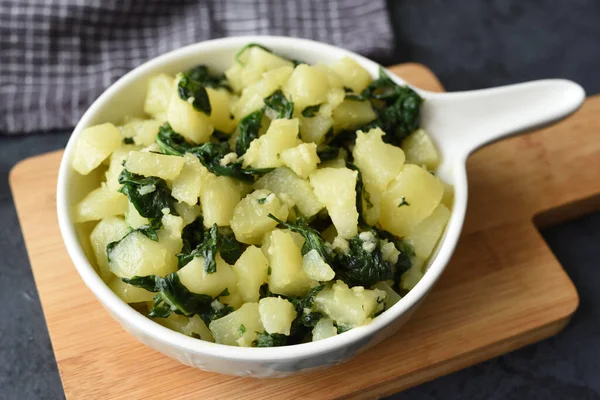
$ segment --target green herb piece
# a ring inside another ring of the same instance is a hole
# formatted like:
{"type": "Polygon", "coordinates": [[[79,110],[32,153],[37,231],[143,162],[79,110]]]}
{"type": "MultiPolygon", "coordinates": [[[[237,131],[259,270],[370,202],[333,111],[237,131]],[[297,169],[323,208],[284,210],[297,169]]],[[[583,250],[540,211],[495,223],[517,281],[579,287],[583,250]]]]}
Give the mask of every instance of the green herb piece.
{"type": "Polygon", "coordinates": [[[332,160],[338,157],[340,148],[338,147],[324,145],[317,147],[317,154],[321,162],[325,161],[332,160]]]}
{"type": "Polygon", "coordinates": [[[131,137],[127,137],[123,138],[123,144],[128,145],[134,144],[135,143],[133,138],[131,137]]]}
{"type": "Polygon", "coordinates": [[[226,78],[224,74],[219,75],[215,76],[210,74],[207,66],[203,65],[198,65],[187,72],[188,77],[193,80],[199,82],[203,86],[217,89],[218,88],[222,88],[227,90],[231,92],[232,90],[228,83],[226,78]]]}
{"type": "Polygon", "coordinates": [[[340,334],[348,331],[352,329],[351,327],[343,325],[337,325],[337,333],[340,334]]]}
{"type": "Polygon", "coordinates": [[[400,204],[399,202],[398,207],[406,206],[410,206],[410,203],[407,202],[404,196],[402,196],[401,199],[400,204]]]}
{"type": "Polygon", "coordinates": [[[267,272],[268,276],[270,276],[272,272],[272,270],[271,266],[268,266],[267,272]]]}
{"type": "Polygon", "coordinates": [[[204,112],[206,115],[210,115],[212,110],[206,89],[201,82],[192,79],[186,74],[183,73],[177,84],[177,89],[179,96],[182,100],[190,102],[196,111],[204,112]]]}
{"type": "Polygon", "coordinates": [[[169,155],[183,156],[183,154],[193,147],[186,140],[183,136],[177,133],[173,130],[168,122],[166,122],[159,128],[159,132],[156,138],[156,142],[161,149],[162,153],[169,155]]]}
{"type": "Polygon", "coordinates": [[[291,119],[293,115],[294,105],[292,101],[288,101],[281,90],[277,90],[272,94],[268,97],[264,99],[265,106],[263,107],[263,111],[265,115],[271,119],[291,119]]]}
{"type": "Polygon", "coordinates": [[[346,162],[346,167],[352,170],[357,171],[357,179],[355,188],[356,194],[356,205],[357,211],[359,215],[359,223],[364,226],[368,226],[364,212],[363,205],[363,198],[366,203],[368,208],[374,207],[370,200],[370,195],[365,189],[361,171],[357,166],[351,163],[346,162]]]}
{"type": "Polygon", "coordinates": [[[204,235],[203,240],[197,247],[188,254],[180,253],[177,255],[178,261],[178,268],[181,269],[191,261],[195,257],[204,257],[204,264],[206,273],[210,274],[216,272],[216,257],[219,245],[218,227],[215,223],[208,232],[209,233],[204,235]]]}
{"type": "Polygon", "coordinates": [[[246,332],[246,328],[244,324],[241,324],[238,329],[238,334],[240,337],[244,335],[246,332]]]}
{"type": "Polygon", "coordinates": [[[260,204],[265,204],[265,203],[267,199],[267,197],[263,197],[265,198],[261,198],[257,199],[257,203],[260,204]]]}
{"type": "Polygon", "coordinates": [[[318,112],[320,109],[320,104],[316,105],[308,106],[302,111],[302,116],[306,118],[311,118],[315,116],[318,112]]]}
{"type": "Polygon", "coordinates": [[[274,347],[283,346],[288,344],[288,337],[282,334],[274,333],[270,334],[265,331],[263,332],[259,332],[256,340],[252,344],[253,347],[274,347]]]}
{"type": "Polygon", "coordinates": [[[118,190],[127,196],[138,212],[143,217],[153,219],[161,219],[163,215],[162,210],[166,208],[173,215],[178,215],[175,209],[174,205],[176,201],[172,196],[165,180],[157,177],[147,177],[129,172],[127,169],[123,169],[117,180],[123,186],[118,190]],[[152,188],[155,189],[149,192],[141,188],[152,188]]]}
{"type": "Polygon", "coordinates": [[[190,253],[204,241],[204,233],[205,231],[203,223],[203,217],[199,216],[196,220],[189,224],[184,227],[182,231],[182,240],[183,244],[182,249],[182,253],[186,254],[190,253]]]}
{"type": "Polygon", "coordinates": [[[246,152],[249,147],[251,142],[258,137],[261,126],[261,122],[263,117],[263,112],[259,110],[245,116],[238,125],[238,131],[239,135],[236,144],[236,152],[238,156],[242,156],[246,152]]]}
{"type": "Polygon", "coordinates": [[[240,257],[246,248],[247,246],[237,241],[233,232],[231,228],[225,227],[219,227],[218,233],[219,237],[219,253],[223,260],[228,264],[233,265],[240,257]]]}
{"type": "Polygon", "coordinates": [[[325,246],[325,242],[318,231],[313,228],[302,218],[298,218],[293,222],[285,222],[281,220],[269,213],[268,217],[274,220],[284,227],[303,236],[305,241],[301,250],[303,256],[314,248],[326,263],[330,264],[331,258],[331,254],[329,248],[325,246]]]}

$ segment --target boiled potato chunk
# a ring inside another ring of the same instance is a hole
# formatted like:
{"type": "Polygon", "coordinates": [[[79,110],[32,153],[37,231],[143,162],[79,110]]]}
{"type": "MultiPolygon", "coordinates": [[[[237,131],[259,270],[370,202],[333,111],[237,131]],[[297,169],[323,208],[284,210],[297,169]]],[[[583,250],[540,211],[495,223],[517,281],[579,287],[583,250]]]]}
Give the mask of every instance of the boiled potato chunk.
{"type": "Polygon", "coordinates": [[[121,193],[111,190],[104,184],[91,192],[75,206],[74,215],[75,222],[79,223],[88,221],[99,220],[110,216],[123,215],[127,210],[128,204],[127,197],[121,193]]]}
{"type": "Polygon", "coordinates": [[[246,196],[235,207],[231,223],[231,227],[237,240],[243,243],[250,244],[260,244],[264,235],[272,230],[276,227],[277,223],[267,215],[271,214],[284,221],[288,218],[288,207],[273,193],[265,189],[259,189],[246,196]]]}
{"type": "Polygon", "coordinates": [[[423,270],[423,266],[424,260],[415,257],[411,260],[412,264],[411,268],[403,274],[399,286],[403,289],[408,290],[412,290],[421,279],[424,275],[423,270]]]}
{"type": "Polygon", "coordinates": [[[401,296],[395,291],[389,283],[385,281],[382,281],[375,284],[372,288],[378,289],[384,291],[386,294],[384,302],[386,310],[390,308],[400,300],[401,300],[401,296]]]}
{"type": "Polygon", "coordinates": [[[132,203],[128,201],[128,208],[125,214],[125,220],[128,226],[134,229],[136,229],[143,225],[149,225],[149,219],[141,216],[138,211],[132,203]]]}
{"type": "Polygon", "coordinates": [[[177,202],[179,203],[175,203],[175,210],[182,218],[184,226],[186,226],[194,221],[202,214],[202,208],[198,205],[193,205],[191,206],[186,203],[177,202]]]}
{"type": "Polygon", "coordinates": [[[184,161],[183,157],[159,154],[148,152],[134,151],[129,154],[126,162],[125,167],[130,172],[148,177],[155,176],[167,180],[173,180],[179,175],[183,167],[184,161]]]}
{"type": "Polygon", "coordinates": [[[210,122],[213,124],[214,128],[222,132],[229,133],[233,132],[236,125],[235,121],[232,117],[231,110],[232,97],[226,89],[220,89],[206,88],[211,106],[211,114],[209,118],[210,122]]]}
{"type": "Polygon", "coordinates": [[[390,144],[383,142],[382,137],[386,134],[379,128],[375,128],[366,133],[361,131],[357,132],[356,144],[352,152],[354,158],[354,162],[361,172],[366,186],[372,186],[380,191],[384,191],[392,180],[398,175],[404,164],[405,156],[402,149],[390,144]]]}
{"type": "Polygon", "coordinates": [[[193,142],[199,144],[208,142],[214,129],[214,127],[210,120],[210,117],[203,112],[195,110],[192,104],[185,100],[181,99],[175,88],[172,93],[167,112],[167,119],[173,130],[193,142]]]}
{"type": "Polygon", "coordinates": [[[241,199],[241,187],[234,179],[224,176],[216,176],[212,174],[208,176],[200,193],[202,211],[204,218],[204,225],[208,228],[215,224],[219,226],[229,226],[231,219],[232,219],[235,207],[241,199]]]}
{"type": "Polygon", "coordinates": [[[121,145],[122,139],[120,131],[112,123],[106,123],[86,128],[82,131],[76,143],[72,160],[72,165],[75,170],[83,175],[87,175],[109,157],[111,153],[121,145]]]}
{"type": "Polygon", "coordinates": [[[245,303],[237,310],[219,319],[215,320],[210,323],[209,328],[216,342],[222,344],[244,347],[250,347],[252,343],[257,337],[257,332],[262,332],[264,329],[260,320],[259,307],[259,303],[245,303]]]}
{"type": "Polygon", "coordinates": [[[249,302],[258,302],[259,298],[259,292],[260,288],[268,279],[268,261],[261,249],[255,246],[249,246],[235,263],[233,269],[237,279],[237,291],[241,296],[244,303],[249,302]]]}
{"type": "Polygon", "coordinates": [[[350,58],[344,57],[330,65],[331,69],[336,72],[338,76],[342,79],[343,86],[351,89],[355,93],[360,93],[371,83],[372,79],[371,75],[362,67],[357,62],[350,58]]]}
{"type": "Polygon", "coordinates": [[[186,265],[178,271],[178,275],[183,285],[193,293],[204,294],[214,297],[218,296],[223,290],[227,289],[232,293],[236,287],[236,277],[230,265],[217,256],[216,261],[216,272],[212,273],[207,273],[205,269],[205,260],[201,257],[196,257],[186,265]]]}
{"type": "Polygon", "coordinates": [[[234,91],[239,93],[244,88],[259,80],[265,72],[284,67],[292,69],[293,65],[291,62],[258,47],[250,47],[243,52],[239,57],[240,63],[236,63],[229,69],[225,73],[228,80],[234,91]]]}
{"type": "Polygon", "coordinates": [[[412,164],[406,164],[381,198],[381,216],[379,222],[383,229],[399,237],[406,237],[420,223],[433,212],[440,203],[443,193],[443,185],[425,169],[412,164]]]}
{"type": "Polygon", "coordinates": [[[377,116],[369,101],[344,100],[338,107],[333,110],[334,127],[336,131],[356,128],[374,120],[377,116]]]}
{"type": "Polygon", "coordinates": [[[133,138],[135,144],[139,146],[148,146],[154,143],[161,125],[158,121],[150,119],[146,120],[134,119],[120,127],[122,136],[129,138],[133,138]]]}
{"type": "Polygon", "coordinates": [[[316,341],[328,338],[337,335],[337,329],[334,325],[333,319],[328,318],[321,318],[315,325],[312,331],[312,341],[316,341]]]}
{"type": "Polygon", "coordinates": [[[301,137],[304,142],[312,142],[318,145],[324,143],[328,138],[328,134],[333,134],[333,128],[334,122],[331,117],[326,117],[319,114],[309,118],[301,116],[299,117],[300,123],[300,128],[299,128],[301,137]]]}
{"type": "Polygon", "coordinates": [[[284,66],[275,70],[270,71],[264,74],[263,78],[248,86],[244,89],[240,98],[233,106],[232,111],[236,121],[239,121],[249,114],[264,107],[264,99],[272,94],[281,87],[282,83],[286,81],[293,71],[292,67],[288,66],[284,66]]]}
{"type": "Polygon", "coordinates": [[[444,188],[444,190],[441,202],[448,208],[451,209],[454,201],[454,189],[452,185],[448,183],[444,182],[440,180],[444,188]]]}
{"type": "Polygon", "coordinates": [[[328,263],[326,263],[318,252],[314,248],[307,253],[303,257],[303,268],[305,273],[309,278],[314,280],[323,282],[333,280],[335,273],[328,263]]]}
{"type": "Polygon", "coordinates": [[[450,217],[450,212],[446,206],[440,203],[433,211],[431,215],[426,218],[413,229],[407,239],[413,246],[416,256],[426,260],[431,254],[435,246],[439,240],[450,217]]]}
{"type": "Polygon", "coordinates": [[[243,163],[244,167],[264,168],[277,167],[282,167],[284,163],[281,157],[281,152],[298,145],[302,142],[298,138],[298,119],[293,119],[277,119],[272,121],[266,133],[260,137],[252,141],[247,151],[244,156],[243,163]]]}
{"type": "Polygon", "coordinates": [[[197,157],[189,153],[185,153],[183,158],[184,162],[180,173],[173,181],[171,195],[180,202],[184,202],[191,206],[195,205],[198,201],[203,181],[203,180],[210,172],[202,165],[197,157]]]}
{"type": "Polygon", "coordinates": [[[319,201],[325,205],[330,216],[340,236],[347,239],[357,235],[358,213],[356,207],[356,193],[355,189],[357,177],[357,172],[346,168],[324,168],[317,170],[311,174],[309,178],[315,194],[319,201]]]}
{"type": "Polygon", "coordinates": [[[163,276],[176,271],[177,267],[177,259],[171,255],[167,248],[162,244],[147,237],[138,231],[134,231],[128,235],[113,248],[110,254],[110,260],[109,265],[112,272],[119,277],[124,278],[130,278],[136,276],[158,275],[163,276]]]}
{"type": "Polygon", "coordinates": [[[230,292],[230,294],[226,296],[222,296],[218,298],[221,303],[233,308],[235,310],[239,309],[244,302],[240,294],[236,291],[232,292],[230,292]]]}
{"type": "Polygon", "coordinates": [[[307,277],[303,269],[303,262],[300,248],[290,233],[279,229],[275,229],[267,236],[263,245],[271,268],[271,273],[268,280],[270,290],[274,293],[289,296],[301,296],[306,294],[310,290],[314,283],[314,281],[307,277]]]}
{"type": "Polygon", "coordinates": [[[108,285],[111,290],[122,300],[128,304],[132,303],[136,303],[152,301],[154,293],[145,290],[145,289],[134,286],[123,282],[120,278],[113,276],[108,285]]]}
{"type": "Polygon", "coordinates": [[[326,72],[323,69],[305,64],[300,64],[294,70],[286,84],[284,91],[287,99],[292,98],[296,110],[302,110],[308,106],[320,104],[326,101],[329,89],[328,77],[326,72]]]}
{"type": "Polygon", "coordinates": [[[96,225],[91,233],[90,238],[91,245],[96,258],[100,277],[106,282],[107,282],[114,277],[109,268],[107,256],[106,247],[109,243],[122,239],[129,231],[129,229],[125,221],[119,217],[108,217],[103,219],[96,225]]]}
{"type": "Polygon", "coordinates": [[[105,174],[106,178],[106,184],[110,189],[115,191],[119,190],[122,185],[118,182],[118,178],[121,173],[123,169],[123,163],[128,157],[131,151],[137,150],[138,149],[134,146],[125,145],[117,149],[111,154],[109,166],[105,174]]]}
{"type": "Polygon", "coordinates": [[[408,136],[402,143],[402,148],[406,155],[406,162],[409,163],[425,167],[430,170],[435,170],[439,164],[439,156],[435,146],[432,140],[423,129],[419,129],[408,136]]]}
{"type": "Polygon", "coordinates": [[[314,143],[302,143],[295,147],[285,150],[281,152],[281,158],[283,161],[284,165],[291,169],[299,176],[303,178],[307,178],[309,174],[315,170],[320,160],[317,154],[317,145],[314,143]]]}
{"type": "Polygon", "coordinates": [[[259,313],[262,324],[266,332],[270,334],[277,333],[287,335],[289,335],[292,322],[296,318],[297,313],[293,304],[287,300],[280,297],[267,297],[259,300],[259,313]]]}
{"type": "Polygon", "coordinates": [[[214,340],[211,332],[202,319],[197,314],[191,317],[187,317],[172,313],[168,318],[157,318],[155,321],[168,328],[189,336],[196,335],[200,336],[200,339],[205,341],[214,342],[214,340]]]}
{"type": "Polygon", "coordinates": [[[324,206],[316,197],[308,180],[303,179],[297,176],[294,172],[287,168],[278,168],[262,176],[253,186],[257,189],[267,189],[275,194],[284,201],[290,199],[288,206],[297,206],[301,214],[307,217],[310,217],[318,213],[324,206]]]}
{"type": "Polygon", "coordinates": [[[174,78],[165,74],[160,74],[149,79],[148,85],[148,89],[144,105],[144,112],[151,115],[160,122],[166,121],[166,115],[171,98],[175,80],[174,78]]]}
{"type": "Polygon", "coordinates": [[[332,286],[324,288],[315,296],[314,303],[316,310],[325,314],[335,321],[338,326],[354,327],[363,325],[369,323],[372,316],[383,308],[383,302],[387,293],[378,289],[369,290],[359,286],[349,288],[347,284],[338,279],[332,286]]]}

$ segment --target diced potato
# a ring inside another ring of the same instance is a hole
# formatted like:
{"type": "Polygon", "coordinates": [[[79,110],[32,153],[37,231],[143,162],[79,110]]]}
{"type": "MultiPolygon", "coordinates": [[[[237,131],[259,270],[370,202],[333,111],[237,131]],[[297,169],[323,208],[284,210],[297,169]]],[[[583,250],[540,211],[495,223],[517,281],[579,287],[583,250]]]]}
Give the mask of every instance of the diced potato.
{"type": "Polygon", "coordinates": [[[441,202],[443,204],[448,208],[451,209],[454,201],[454,189],[452,185],[447,183],[440,180],[443,186],[444,190],[441,202]]]}
{"type": "Polygon", "coordinates": [[[400,283],[400,288],[407,290],[412,290],[416,285],[420,281],[424,274],[422,269],[423,267],[423,259],[413,258],[412,260],[413,264],[410,269],[403,274],[400,283]]]}
{"type": "Polygon", "coordinates": [[[244,88],[258,81],[265,72],[283,67],[293,69],[293,64],[289,61],[282,58],[272,53],[266,51],[258,47],[251,47],[244,51],[239,57],[241,63],[236,63],[229,69],[225,73],[228,80],[234,91],[239,93],[244,88]]]}
{"type": "Polygon", "coordinates": [[[237,310],[219,319],[212,321],[209,326],[214,338],[217,343],[235,346],[246,347],[250,347],[252,343],[257,337],[257,332],[263,332],[263,327],[260,319],[258,303],[245,303],[237,310]]]}
{"type": "Polygon", "coordinates": [[[169,103],[167,114],[167,119],[173,130],[193,142],[199,144],[204,143],[209,141],[214,128],[209,116],[203,112],[195,110],[192,104],[185,100],[181,99],[175,88],[172,93],[172,97],[169,103]]]}
{"type": "Polygon", "coordinates": [[[218,296],[223,290],[227,289],[232,293],[237,286],[236,277],[230,265],[229,265],[218,256],[216,259],[216,272],[212,273],[207,273],[205,269],[205,260],[201,257],[196,257],[182,268],[178,271],[178,275],[183,285],[193,293],[204,294],[214,297],[218,296]]]}
{"type": "Polygon", "coordinates": [[[252,84],[244,89],[240,98],[235,104],[232,109],[235,120],[239,122],[242,119],[247,115],[257,110],[261,109],[264,105],[264,99],[272,94],[281,87],[282,83],[285,82],[292,72],[292,67],[286,66],[266,73],[263,78],[252,84]]]}
{"type": "Polygon", "coordinates": [[[122,300],[128,304],[133,303],[138,303],[152,301],[154,293],[147,291],[144,289],[123,282],[120,278],[113,275],[108,285],[111,290],[122,300]]]}
{"type": "Polygon", "coordinates": [[[169,214],[165,214],[161,219],[162,224],[164,230],[168,232],[171,237],[176,238],[181,238],[184,225],[183,220],[180,216],[177,216],[169,214]]]}
{"type": "Polygon", "coordinates": [[[244,302],[242,298],[240,293],[236,291],[232,292],[229,292],[231,293],[227,296],[223,296],[218,299],[221,303],[233,308],[235,310],[239,309],[244,302]]]}
{"type": "Polygon", "coordinates": [[[180,202],[184,202],[191,206],[197,204],[203,181],[210,172],[202,165],[197,157],[189,153],[185,153],[183,158],[184,162],[180,173],[173,181],[171,195],[180,202]]]}
{"type": "Polygon", "coordinates": [[[215,176],[210,174],[205,181],[200,193],[201,206],[204,219],[204,225],[208,228],[215,224],[219,226],[229,226],[231,219],[232,219],[235,207],[241,199],[241,188],[234,179],[224,176],[215,176]]]}
{"type": "Polygon", "coordinates": [[[262,176],[253,186],[257,189],[268,189],[282,199],[284,195],[290,198],[292,203],[297,206],[301,214],[307,217],[311,217],[319,212],[324,206],[316,197],[308,180],[303,179],[299,177],[292,171],[287,168],[278,168],[262,176]]]}
{"type": "Polygon", "coordinates": [[[149,177],[153,176],[168,180],[173,180],[179,175],[183,167],[184,161],[183,157],[159,154],[148,152],[134,151],[129,154],[126,162],[125,167],[130,172],[143,175],[149,177]]]}
{"type": "Polygon", "coordinates": [[[128,203],[127,198],[124,194],[111,190],[105,184],[89,193],[75,206],[74,217],[75,222],[80,223],[88,221],[99,220],[111,216],[122,215],[127,211],[128,203]]]}
{"type": "Polygon", "coordinates": [[[346,164],[348,157],[348,153],[344,148],[340,148],[338,154],[338,155],[335,159],[327,161],[321,162],[318,166],[318,168],[322,169],[323,168],[346,168],[346,164]]]}
{"type": "Polygon", "coordinates": [[[354,327],[364,325],[370,322],[372,316],[383,308],[383,302],[387,293],[378,289],[369,290],[359,286],[351,288],[341,280],[337,280],[331,287],[327,287],[322,290],[315,296],[314,303],[316,310],[325,314],[335,321],[338,326],[354,327]]]}
{"type": "Polygon", "coordinates": [[[345,100],[346,92],[340,87],[332,90],[328,92],[327,101],[320,106],[319,111],[319,115],[326,118],[331,118],[333,114],[333,110],[337,108],[345,100]]]}
{"type": "Polygon", "coordinates": [[[344,86],[351,89],[356,93],[360,93],[371,83],[372,79],[371,75],[361,66],[357,62],[350,58],[344,57],[330,65],[330,68],[338,74],[341,78],[344,86]]]}
{"type": "Polygon", "coordinates": [[[211,106],[211,114],[209,118],[210,122],[213,124],[214,128],[222,132],[229,133],[233,132],[236,125],[231,113],[231,109],[232,97],[228,91],[224,89],[220,89],[206,88],[211,106]]]}
{"type": "Polygon", "coordinates": [[[388,309],[398,302],[402,297],[391,287],[389,283],[385,281],[381,281],[372,286],[373,288],[381,290],[385,292],[386,294],[384,302],[386,311],[388,309]]]}
{"type": "Polygon", "coordinates": [[[123,169],[123,163],[128,157],[130,152],[137,150],[137,146],[126,145],[116,149],[112,154],[111,153],[109,166],[105,174],[106,178],[106,184],[110,190],[114,190],[115,191],[119,190],[122,185],[118,182],[118,178],[121,173],[123,169]]]}
{"type": "Polygon", "coordinates": [[[259,305],[259,313],[262,324],[266,332],[270,334],[277,333],[287,335],[289,335],[292,322],[296,318],[297,313],[293,304],[287,300],[280,297],[267,297],[260,300],[259,305]]]}
{"type": "Polygon", "coordinates": [[[313,143],[302,143],[295,147],[285,150],[281,152],[281,158],[283,161],[284,165],[291,169],[299,176],[303,178],[307,178],[309,174],[315,170],[320,160],[317,154],[317,145],[313,143]]]}
{"type": "Polygon", "coordinates": [[[338,107],[333,110],[334,128],[336,131],[356,128],[374,120],[377,116],[369,101],[344,100],[338,107]]]}
{"type": "Polygon", "coordinates": [[[170,102],[175,80],[174,78],[165,74],[160,74],[149,79],[148,84],[148,89],[144,106],[144,112],[153,116],[160,122],[166,121],[166,115],[170,102]]]}
{"type": "Polygon", "coordinates": [[[347,239],[357,235],[358,215],[356,207],[356,193],[355,189],[357,177],[357,172],[346,168],[324,168],[317,170],[311,174],[309,178],[315,194],[319,201],[325,205],[330,216],[340,236],[347,239]]]}
{"type": "Polygon", "coordinates": [[[333,128],[334,122],[331,117],[325,117],[319,114],[309,118],[301,116],[299,117],[300,123],[300,128],[299,128],[301,137],[304,142],[312,142],[318,145],[324,143],[328,138],[328,134],[333,135],[333,128]]]}
{"type": "Polygon", "coordinates": [[[87,175],[109,157],[111,153],[121,145],[122,139],[120,132],[112,123],[105,123],[86,128],[82,131],[75,145],[72,161],[73,168],[82,175],[87,175]]]}
{"type": "Polygon", "coordinates": [[[184,226],[186,226],[191,223],[195,221],[202,213],[202,209],[199,205],[195,205],[191,206],[186,203],[181,203],[177,202],[179,203],[175,203],[175,210],[182,218],[184,226]]]}
{"type": "Polygon", "coordinates": [[[329,318],[321,318],[315,325],[312,331],[312,341],[316,341],[328,338],[337,335],[337,329],[334,325],[333,320],[329,318]]]}
{"type": "Polygon", "coordinates": [[[323,64],[317,64],[313,67],[320,70],[326,75],[329,88],[330,89],[329,94],[332,90],[339,89],[343,89],[343,81],[340,75],[333,69],[329,65],[323,64]]]}
{"type": "Polygon", "coordinates": [[[149,219],[141,216],[135,207],[131,202],[128,202],[128,208],[125,214],[125,220],[128,226],[134,229],[136,229],[143,225],[149,225],[149,219]]]}
{"type": "Polygon", "coordinates": [[[312,249],[307,253],[303,257],[303,267],[304,271],[308,278],[318,281],[322,282],[331,280],[335,277],[335,273],[329,264],[327,264],[316,250],[312,249]]]}
{"type": "Polygon", "coordinates": [[[177,270],[177,260],[169,257],[169,252],[164,245],[149,238],[136,230],[128,235],[111,250],[109,263],[110,269],[117,277],[130,278],[136,276],[157,275],[164,276],[177,270]]]}
{"type": "Polygon", "coordinates": [[[97,262],[99,275],[105,282],[109,282],[114,276],[109,268],[106,250],[106,246],[110,243],[122,239],[129,231],[128,226],[122,218],[118,217],[108,217],[101,220],[95,227],[91,233],[90,240],[95,257],[97,262]]]}
{"type": "Polygon", "coordinates": [[[236,205],[231,222],[231,227],[237,240],[243,243],[252,244],[260,244],[264,235],[272,230],[277,226],[277,222],[267,216],[271,214],[280,219],[285,221],[288,216],[288,207],[273,193],[265,189],[259,189],[246,196],[236,205]]]}
{"type": "Polygon", "coordinates": [[[271,269],[271,273],[268,280],[270,290],[274,293],[289,296],[301,296],[306,294],[310,290],[314,283],[314,281],[307,277],[303,269],[302,256],[300,248],[295,242],[293,237],[289,232],[275,228],[265,239],[264,247],[271,269]]]}
{"type": "MultiPolygon", "coordinates": [[[[160,244],[167,250],[166,260],[168,265],[178,265],[177,254],[180,253],[183,246],[183,242],[181,236],[181,232],[176,230],[172,230],[165,227],[164,229],[160,229],[157,233],[160,244]]],[[[180,217],[174,217],[176,219],[180,217]]]]}
{"type": "Polygon", "coordinates": [[[443,185],[425,169],[412,164],[406,164],[393,182],[391,182],[388,189],[383,195],[381,201],[381,216],[379,222],[382,228],[399,237],[406,237],[422,221],[431,214],[440,203],[443,193],[443,185]]]}
{"type": "Polygon", "coordinates": [[[300,64],[295,68],[286,85],[284,91],[287,97],[293,100],[295,108],[302,111],[307,106],[320,104],[326,101],[329,88],[327,73],[319,68],[305,64],[300,64]]]}
{"type": "Polygon", "coordinates": [[[205,341],[214,342],[212,334],[202,319],[197,314],[191,317],[187,317],[172,313],[168,318],[157,318],[155,321],[168,328],[192,337],[193,334],[200,336],[200,339],[205,341]]]}
{"type": "Polygon", "coordinates": [[[302,142],[298,138],[298,119],[277,119],[272,121],[266,133],[260,137],[251,142],[249,148],[244,156],[243,163],[244,167],[250,166],[256,168],[261,168],[280,167],[284,165],[281,155],[282,151],[299,145],[302,142]]]}
{"type": "Polygon", "coordinates": [[[413,229],[408,237],[414,249],[416,256],[426,260],[431,254],[435,246],[439,240],[450,217],[450,212],[446,206],[440,203],[433,211],[431,215],[426,218],[413,229]]]}
{"type": "Polygon", "coordinates": [[[386,190],[389,183],[398,175],[404,164],[405,156],[402,149],[387,143],[383,142],[382,137],[386,134],[379,128],[375,128],[366,133],[361,131],[357,132],[356,144],[352,152],[356,166],[360,169],[365,185],[373,186],[380,191],[386,190]]]}
{"type": "Polygon", "coordinates": [[[240,257],[233,266],[233,270],[237,278],[237,291],[241,296],[244,303],[249,302],[258,302],[259,298],[259,290],[262,285],[268,281],[268,261],[261,249],[255,246],[249,246],[240,257]]]}
{"type": "Polygon", "coordinates": [[[135,144],[139,146],[148,146],[154,143],[160,127],[161,123],[155,120],[150,119],[144,120],[138,119],[134,119],[120,127],[121,135],[128,138],[133,138],[135,144]]]}
{"type": "Polygon", "coordinates": [[[439,156],[434,143],[424,130],[419,129],[408,136],[402,143],[402,148],[406,155],[406,162],[409,163],[425,167],[430,170],[435,170],[439,164],[439,156]]]}

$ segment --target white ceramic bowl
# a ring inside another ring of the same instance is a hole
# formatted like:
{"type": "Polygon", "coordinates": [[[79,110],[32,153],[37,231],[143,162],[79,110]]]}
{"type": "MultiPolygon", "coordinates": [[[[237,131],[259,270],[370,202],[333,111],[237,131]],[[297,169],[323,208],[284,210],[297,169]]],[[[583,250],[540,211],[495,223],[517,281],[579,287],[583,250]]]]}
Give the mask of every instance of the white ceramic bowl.
{"type": "MultiPolygon", "coordinates": [[[[207,41],[179,49],[147,62],[124,76],[104,92],[87,111],[77,125],[67,145],[59,171],[57,194],[58,221],[67,250],[82,279],[115,320],[143,343],[187,365],[224,374],[261,377],[275,377],[340,363],[391,335],[405,323],[439,278],[450,258],[459,237],[467,204],[466,158],[471,151],[488,141],[561,118],[576,109],[584,99],[583,89],[571,82],[556,79],[489,90],[447,94],[438,94],[419,91],[425,99],[422,124],[432,136],[443,157],[438,174],[455,187],[455,202],[445,234],[422,280],[404,298],[369,324],[321,341],[278,348],[239,348],[201,341],[165,328],[137,312],[117,297],[100,278],[86,257],[71,215],[71,206],[99,184],[99,180],[79,176],[70,166],[74,145],[83,129],[94,124],[105,122],[119,123],[126,116],[141,115],[147,82],[150,77],[161,72],[172,74],[203,63],[217,71],[224,71],[233,61],[234,54],[248,42],[258,42],[280,54],[311,63],[327,63],[345,56],[355,59],[375,77],[380,66],[370,60],[345,50],[321,43],[293,38],[260,36],[256,37],[239,37],[207,41]]],[[[400,84],[404,83],[400,78],[393,78],[400,84]]]]}

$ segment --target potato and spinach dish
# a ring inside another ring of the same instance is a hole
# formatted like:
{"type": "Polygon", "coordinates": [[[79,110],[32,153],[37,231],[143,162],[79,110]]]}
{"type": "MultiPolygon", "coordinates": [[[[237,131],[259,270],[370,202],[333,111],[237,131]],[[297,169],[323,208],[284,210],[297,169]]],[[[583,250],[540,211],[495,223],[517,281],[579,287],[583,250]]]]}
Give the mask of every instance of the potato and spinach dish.
{"type": "Polygon", "coordinates": [[[98,177],[98,187],[73,206],[74,222],[90,228],[83,244],[103,281],[124,301],[162,325],[195,338],[228,345],[264,347],[296,344],[323,339],[371,322],[417,284],[449,218],[453,189],[434,175],[439,159],[431,138],[419,127],[422,98],[409,87],[397,85],[381,70],[376,80],[355,61],[347,57],[328,65],[311,65],[280,56],[255,43],[240,49],[230,68],[220,75],[201,65],[172,77],[163,73],[149,79],[143,118],[126,118],[119,127],[109,122],[86,128],[75,145],[72,167],[78,174],[98,177]]]}

